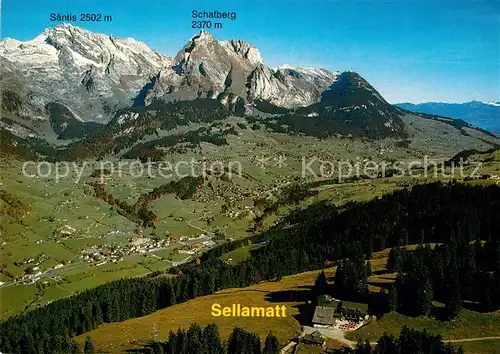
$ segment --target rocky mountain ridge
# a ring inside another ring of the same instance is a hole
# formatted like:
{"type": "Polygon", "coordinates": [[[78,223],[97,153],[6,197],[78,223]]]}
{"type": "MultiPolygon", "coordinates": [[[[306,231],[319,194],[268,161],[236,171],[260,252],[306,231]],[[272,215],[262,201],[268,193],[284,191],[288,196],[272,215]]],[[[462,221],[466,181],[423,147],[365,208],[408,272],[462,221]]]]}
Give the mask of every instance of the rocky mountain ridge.
{"type": "Polygon", "coordinates": [[[339,73],[332,73],[323,69],[310,69],[288,66],[271,69],[264,65],[259,50],[248,43],[240,40],[217,41],[209,32],[202,31],[190,40],[177,54],[173,59],[173,66],[161,69],[156,78],[152,79],[141,101],[136,100],[136,105],[149,105],[152,98],[161,98],[166,100],[206,98],[217,99],[230,108],[237,109],[243,113],[251,112],[252,102],[256,100],[263,100],[280,107],[290,108],[307,106],[320,100],[322,92],[334,82],[339,73]]]}
{"type": "Polygon", "coordinates": [[[289,108],[309,105],[319,100],[323,91],[334,82],[338,74],[320,69],[309,69],[285,66],[274,69],[266,67],[257,48],[241,40],[217,40],[209,33],[203,31],[192,37],[184,47],[172,58],[158,53],[143,43],[131,38],[120,38],[92,32],[66,23],[46,30],[32,40],[23,42],[8,37],[0,42],[0,61],[2,65],[1,84],[19,103],[12,113],[23,118],[45,120],[49,114],[46,108],[47,104],[54,103],[63,105],[80,121],[107,122],[116,110],[133,105],[149,105],[154,97],[166,100],[182,100],[200,98],[217,99],[234,110],[235,105],[243,112],[249,111],[253,100],[265,100],[275,105],[289,108]]]}
{"type": "MultiPolygon", "coordinates": [[[[219,41],[204,30],[192,37],[174,57],[164,56],[132,38],[119,38],[93,33],[68,24],[48,29],[31,41],[23,42],[8,38],[0,42],[1,53],[2,115],[0,126],[5,142],[36,151],[39,156],[51,155],[58,159],[77,159],[123,153],[149,136],[165,136],[173,127],[194,124],[209,124],[234,116],[258,116],[257,121],[266,131],[323,138],[334,136],[403,139],[402,146],[409,146],[410,140],[429,139],[429,149],[441,145],[444,132],[458,142],[454,145],[467,148],[490,148],[499,144],[495,136],[459,120],[411,112],[389,104],[362,76],[354,72],[330,72],[324,69],[304,68],[287,65],[272,68],[266,67],[257,48],[241,40],[219,41]],[[55,139],[66,141],[53,145],[55,139]]],[[[205,136],[206,141],[216,141],[221,137],[205,136]]]]}
{"type": "Polygon", "coordinates": [[[9,38],[4,39],[0,44],[0,61],[2,65],[1,82],[4,90],[16,93],[21,104],[16,114],[33,119],[47,119],[46,105],[52,102],[65,105],[77,119],[84,121],[107,121],[112,110],[129,104],[128,100],[148,82],[150,75],[154,75],[161,68],[170,65],[171,59],[161,55],[142,43],[130,38],[116,38],[103,34],[93,33],[71,25],[61,25],[46,30],[32,40],[24,42],[9,38]]]}

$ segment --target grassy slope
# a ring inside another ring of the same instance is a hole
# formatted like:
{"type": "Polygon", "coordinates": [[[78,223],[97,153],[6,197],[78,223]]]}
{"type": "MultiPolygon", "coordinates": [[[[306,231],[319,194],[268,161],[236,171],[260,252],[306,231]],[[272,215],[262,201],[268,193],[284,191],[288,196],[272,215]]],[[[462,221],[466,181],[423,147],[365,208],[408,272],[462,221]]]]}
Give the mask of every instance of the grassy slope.
{"type": "Polygon", "coordinates": [[[420,330],[426,329],[428,331],[435,334],[439,334],[445,339],[456,339],[480,337],[498,336],[500,332],[500,312],[491,313],[489,314],[475,312],[463,309],[457,318],[451,321],[442,321],[426,316],[421,316],[413,318],[404,316],[398,313],[390,313],[383,316],[374,323],[371,323],[358,330],[347,335],[348,339],[357,340],[360,338],[363,340],[377,341],[384,332],[397,336],[402,326],[406,325],[409,327],[420,330]]]}
{"type": "MultiPolygon", "coordinates": [[[[30,205],[30,213],[19,221],[5,215],[1,218],[0,259],[13,276],[22,276],[27,265],[15,266],[14,262],[35,257],[43,253],[49,256],[40,265],[41,271],[64,261],[73,261],[71,268],[56,272],[68,281],[61,284],[47,283],[44,293],[37,292],[36,285],[13,286],[0,288],[0,320],[45,302],[70,295],[72,291],[77,291],[125,276],[139,276],[155,269],[164,269],[171,264],[154,257],[129,257],[115,266],[93,267],[78,261],[80,251],[93,244],[126,243],[126,238],[133,236],[136,225],[113,211],[102,201],[84,194],[84,185],[74,183],[74,178],[66,178],[60,184],[49,178],[34,179],[21,176],[21,162],[3,159],[0,177],[4,187],[26,204],[30,205]],[[52,239],[52,233],[56,228],[67,224],[79,230],[73,236],[58,243],[52,239]],[[127,230],[127,236],[93,237],[118,229],[127,230]],[[54,221],[46,221],[50,217],[54,217],[54,221]]],[[[191,152],[173,157],[176,161],[182,159],[188,162],[192,157],[198,160],[203,156],[214,157],[242,162],[244,172],[257,179],[235,178],[233,184],[262,197],[278,177],[300,177],[302,156],[310,157],[314,156],[330,161],[371,157],[375,160],[386,159],[408,160],[413,156],[421,157],[417,151],[394,147],[394,141],[388,140],[373,142],[333,138],[321,140],[310,137],[294,137],[281,134],[247,130],[238,130],[242,135],[227,137],[230,145],[220,147],[208,144],[202,144],[201,152],[191,152]],[[255,159],[260,156],[271,158],[265,170],[256,166],[255,159]],[[278,169],[273,159],[281,155],[286,156],[286,166],[278,169]]],[[[162,237],[168,232],[175,236],[200,234],[199,230],[187,226],[185,220],[191,220],[196,225],[205,229],[220,228],[227,236],[236,238],[248,236],[247,229],[251,224],[250,220],[230,218],[220,214],[221,206],[227,201],[222,197],[202,203],[191,201],[182,201],[167,196],[152,202],[149,206],[160,217],[156,223],[157,234],[162,237]],[[194,221],[205,213],[216,216],[210,227],[203,221],[194,221]]],[[[318,196],[304,202],[309,203],[321,199],[331,199],[338,205],[353,200],[359,201],[366,200],[403,187],[405,183],[413,183],[415,179],[408,177],[400,179],[365,180],[352,183],[322,186],[318,196]]],[[[113,178],[108,185],[109,191],[121,199],[132,203],[142,194],[166,182],[163,178],[133,178],[126,173],[120,178],[113,178]]],[[[158,251],[158,256],[176,261],[184,259],[171,249],[158,251]]],[[[500,173],[498,157],[495,162],[484,164],[480,172],[500,173]]],[[[236,203],[232,210],[240,210],[246,206],[251,206],[254,194],[236,203]]],[[[279,217],[275,213],[264,220],[264,225],[268,226],[279,217]]],[[[99,165],[95,164],[84,173],[83,181],[89,181],[88,175],[99,165]]],[[[288,211],[288,206],[279,209],[279,215],[288,211]]],[[[0,281],[11,281],[5,276],[0,274],[0,281]]],[[[232,124],[245,120],[230,118],[232,124]]],[[[439,158],[444,159],[447,151],[443,150],[439,158]]],[[[228,186],[218,182],[213,182],[214,186],[220,183],[223,189],[228,186]]],[[[495,183],[490,180],[474,183],[495,183]]],[[[244,251],[235,258],[246,256],[244,251]]]]}
{"type": "MultiPolygon", "coordinates": [[[[384,332],[397,336],[404,325],[420,330],[425,329],[435,334],[439,334],[445,339],[456,339],[478,337],[498,336],[500,332],[500,311],[493,313],[480,313],[463,309],[455,320],[449,321],[441,321],[428,316],[408,317],[394,312],[384,315],[375,322],[370,323],[356,331],[346,335],[347,338],[356,341],[359,339],[365,340],[376,341],[384,332]]],[[[370,291],[377,291],[377,284],[386,283],[392,283],[396,277],[396,273],[385,273],[369,277],[370,291]]],[[[385,269],[385,264],[387,260],[388,250],[375,253],[372,262],[372,270],[376,271],[381,269],[385,269]]],[[[409,246],[408,249],[415,249],[415,246],[409,246]]],[[[432,248],[436,244],[431,244],[432,248]]]]}
{"type": "MultiPolygon", "coordinates": [[[[226,338],[234,327],[238,326],[257,334],[263,339],[271,329],[283,344],[300,333],[300,325],[293,316],[298,314],[298,310],[294,307],[296,303],[271,302],[266,299],[268,293],[290,290],[295,290],[307,285],[312,285],[317,276],[318,270],[282,278],[281,282],[265,282],[242,289],[228,289],[216,294],[197,298],[156,312],[145,317],[132,319],[119,323],[106,324],[93,331],[77,337],[77,342],[83,344],[86,336],[90,335],[97,347],[112,353],[117,353],[123,350],[139,346],[152,338],[152,328],[156,323],[159,328],[157,340],[167,339],[169,330],[175,330],[180,327],[187,328],[191,323],[196,322],[201,325],[216,323],[219,327],[222,337],[226,338]],[[266,306],[285,305],[287,309],[287,318],[234,318],[212,317],[211,312],[211,307],[214,303],[218,303],[226,307],[236,302],[246,306],[266,306]]],[[[332,275],[334,269],[328,269],[327,274],[332,275]]]]}
{"type": "MultiPolygon", "coordinates": [[[[106,324],[93,331],[77,337],[77,342],[83,346],[86,335],[90,335],[98,348],[114,353],[133,348],[137,348],[151,339],[153,326],[157,325],[159,329],[157,340],[167,339],[168,331],[187,327],[194,322],[203,325],[216,323],[225,339],[236,325],[257,334],[263,339],[270,330],[276,334],[282,344],[287,343],[289,339],[300,333],[300,322],[295,318],[289,316],[283,319],[233,318],[212,317],[211,312],[212,304],[219,303],[223,306],[239,303],[249,306],[273,306],[278,304],[287,306],[287,314],[293,316],[299,313],[296,307],[299,303],[277,303],[269,301],[269,294],[290,290],[303,290],[313,285],[319,271],[312,271],[285,277],[279,282],[265,282],[242,289],[228,289],[213,295],[198,298],[156,312],[144,317],[132,319],[119,323],[106,324]]],[[[397,335],[405,324],[413,328],[423,330],[424,328],[433,333],[442,335],[444,339],[496,336],[500,333],[500,313],[484,314],[463,309],[458,318],[450,322],[439,321],[432,318],[423,316],[415,318],[406,317],[397,313],[390,313],[358,330],[347,335],[350,340],[360,339],[375,341],[385,332],[397,335]]],[[[389,249],[374,253],[371,261],[373,272],[384,271],[389,249]]],[[[369,277],[370,291],[380,291],[376,283],[393,281],[395,275],[388,273],[369,277]]],[[[474,353],[475,348],[494,348],[495,340],[487,343],[463,343],[467,352],[474,353]]],[[[298,353],[312,353],[314,349],[308,346],[303,346],[298,353]]],[[[326,269],[327,278],[335,275],[335,267],[326,269]]],[[[416,249],[413,244],[409,249],[416,249]]],[[[331,347],[340,345],[334,343],[331,347]]]]}
{"type": "Polygon", "coordinates": [[[500,351],[500,340],[489,340],[487,341],[469,342],[459,343],[467,354],[498,354],[500,351]]]}

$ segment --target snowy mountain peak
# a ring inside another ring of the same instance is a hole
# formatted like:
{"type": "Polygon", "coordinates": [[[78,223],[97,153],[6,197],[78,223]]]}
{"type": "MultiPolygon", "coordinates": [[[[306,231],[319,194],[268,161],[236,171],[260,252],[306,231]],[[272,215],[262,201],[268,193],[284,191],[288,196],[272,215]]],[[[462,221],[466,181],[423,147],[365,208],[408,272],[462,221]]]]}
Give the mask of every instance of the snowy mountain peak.
{"type": "Polygon", "coordinates": [[[210,32],[203,30],[201,30],[198,34],[193,37],[193,39],[206,40],[213,40],[214,38],[210,32]]]}
{"type": "Polygon", "coordinates": [[[247,61],[246,65],[255,66],[262,62],[262,58],[258,49],[254,46],[242,40],[218,40],[209,32],[202,30],[199,33],[192,37],[179,53],[175,56],[174,61],[178,63],[189,58],[201,60],[228,60],[232,58],[238,60],[242,60],[247,61]]]}
{"type": "Polygon", "coordinates": [[[209,32],[201,31],[192,37],[173,59],[160,54],[143,43],[132,38],[120,38],[100,33],[94,33],[70,24],[63,24],[45,30],[33,40],[23,42],[13,39],[6,39],[0,42],[0,62],[4,71],[0,79],[3,86],[17,93],[24,103],[21,115],[25,117],[47,118],[46,105],[52,102],[65,106],[76,117],[80,117],[84,120],[107,121],[117,108],[133,105],[148,105],[154,97],[165,99],[191,99],[206,97],[220,100],[229,106],[239,103],[250,103],[254,100],[264,100],[278,106],[289,107],[307,106],[320,100],[322,92],[334,82],[339,74],[320,69],[283,66],[276,70],[266,67],[258,49],[250,43],[240,40],[218,40],[209,32]]]}
{"type": "Polygon", "coordinates": [[[279,66],[273,70],[276,72],[289,73],[295,73],[307,76],[324,77],[325,75],[330,77],[335,78],[341,73],[339,72],[330,72],[327,70],[320,68],[306,67],[292,66],[294,65],[285,64],[279,66]]]}
{"type": "Polygon", "coordinates": [[[79,116],[86,120],[107,120],[113,109],[132,99],[147,82],[149,78],[163,68],[171,65],[171,60],[149,48],[146,44],[130,38],[117,38],[104,34],[91,32],[69,24],[62,24],[44,31],[32,40],[22,42],[11,39],[6,39],[0,42],[0,62],[3,68],[2,83],[8,89],[19,91],[19,87],[23,87],[32,92],[26,99],[25,117],[43,118],[47,115],[45,107],[49,102],[56,102],[71,108],[75,116],[79,116]]]}

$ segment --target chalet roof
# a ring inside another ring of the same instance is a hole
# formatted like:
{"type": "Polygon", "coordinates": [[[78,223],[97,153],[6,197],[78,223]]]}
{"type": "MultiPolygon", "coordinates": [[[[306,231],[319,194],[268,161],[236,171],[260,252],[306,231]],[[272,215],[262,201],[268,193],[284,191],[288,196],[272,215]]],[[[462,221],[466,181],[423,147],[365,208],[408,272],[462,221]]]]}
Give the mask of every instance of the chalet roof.
{"type": "Polygon", "coordinates": [[[352,310],[356,311],[356,310],[361,312],[363,314],[367,314],[368,310],[368,304],[362,303],[352,302],[346,301],[342,301],[342,310],[352,311],[352,310]]]}
{"type": "Polygon", "coordinates": [[[317,299],[317,303],[319,306],[328,307],[332,307],[338,310],[340,302],[340,300],[335,299],[330,296],[326,295],[319,295],[317,299]]]}
{"type": "Polygon", "coordinates": [[[336,308],[323,306],[317,306],[314,313],[313,317],[312,322],[316,324],[327,325],[333,325],[336,321],[336,319],[340,317],[340,315],[336,310],[336,308]]]}
{"type": "Polygon", "coordinates": [[[311,333],[311,336],[318,338],[322,338],[324,336],[318,331],[313,331],[315,332],[311,333]]]}
{"type": "Polygon", "coordinates": [[[325,341],[324,337],[323,336],[319,331],[316,331],[310,334],[306,334],[303,338],[303,341],[317,344],[322,345],[325,341]]]}

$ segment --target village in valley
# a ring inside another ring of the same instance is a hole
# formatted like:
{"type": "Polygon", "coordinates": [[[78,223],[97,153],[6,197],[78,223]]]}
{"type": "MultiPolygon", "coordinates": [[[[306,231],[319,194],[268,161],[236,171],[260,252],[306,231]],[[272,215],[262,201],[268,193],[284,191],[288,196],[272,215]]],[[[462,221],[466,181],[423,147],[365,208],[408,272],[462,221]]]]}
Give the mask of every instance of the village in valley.
{"type": "MultiPolygon", "coordinates": [[[[122,261],[127,257],[140,255],[144,257],[152,257],[164,260],[169,260],[154,253],[170,248],[175,253],[185,256],[181,261],[171,262],[171,265],[178,265],[191,260],[217,245],[213,240],[215,236],[202,233],[198,235],[160,238],[142,237],[136,236],[128,239],[127,243],[115,243],[103,245],[94,245],[80,251],[80,255],[76,260],[59,263],[51,267],[44,269],[41,268],[42,262],[48,258],[46,254],[40,253],[37,257],[19,261],[15,264],[19,266],[27,265],[25,272],[20,278],[14,281],[14,283],[33,284],[43,278],[50,277],[63,268],[71,265],[75,263],[85,263],[92,267],[99,267],[109,263],[118,263],[122,261]]],[[[1,282],[0,286],[5,285],[10,283],[1,282]]]]}
{"type": "MultiPolygon", "coordinates": [[[[340,203],[354,199],[365,200],[374,195],[380,195],[415,183],[415,179],[408,178],[392,179],[387,178],[346,180],[341,183],[335,179],[308,179],[306,184],[297,176],[300,159],[291,153],[302,154],[293,148],[273,152],[274,142],[254,141],[270,157],[286,154],[291,172],[285,176],[280,168],[271,164],[265,168],[256,166],[257,155],[240,136],[234,138],[238,147],[247,153],[243,173],[226,178],[207,172],[204,180],[188,198],[183,199],[171,193],[149,201],[147,209],[154,213],[151,226],[145,227],[138,224],[138,220],[120,210],[117,203],[137,203],[143,196],[170,181],[145,177],[137,179],[117,171],[103,179],[103,185],[108,194],[106,201],[95,197],[92,187],[102,174],[92,174],[96,166],[92,166],[79,185],[70,179],[57,183],[49,178],[40,183],[34,183],[31,179],[16,175],[19,168],[16,164],[6,165],[6,172],[14,177],[3,186],[18,192],[3,197],[13,201],[2,226],[3,241],[0,247],[5,256],[0,275],[0,289],[10,294],[16,293],[14,285],[35,286],[40,279],[65,281],[65,290],[58,296],[65,296],[86,288],[89,283],[99,284],[123,276],[139,276],[158,271],[165,271],[169,268],[192,260],[219,244],[247,237],[253,232],[263,230],[277,222],[281,216],[302,204],[332,198],[340,203]],[[13,238],[20,228],[24,231],[23,238],[13,238]],[[11,257],[15,248],[17,257],[11,257]],[[109,205],[111,196],[115,200],[109,205]]],[[[12,308],[20,310],[26,306],[35,306],[52,300],[54,296],[46,291],[38,295],[34,292],[30,300],[12,296],[12,308]]],[[[326,145],[313,142],[308,154],[325,153],[321,147],[326,145]]],[[[496,170],[485,165],[480,175],[495,176],[499,174],[496,170]]],[[[229,263],[238,261],[238,257],[228,256],[223,259],[229,263]]],[[[179,157],[186,161],[197,154],[179,157]]],[[[372,148],[378,154],[381,148],[372,148]]]]}

